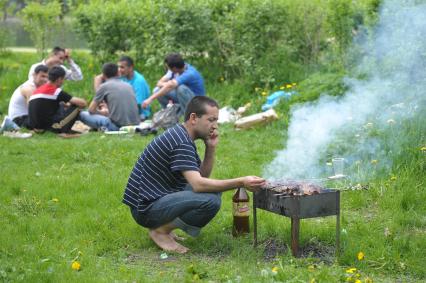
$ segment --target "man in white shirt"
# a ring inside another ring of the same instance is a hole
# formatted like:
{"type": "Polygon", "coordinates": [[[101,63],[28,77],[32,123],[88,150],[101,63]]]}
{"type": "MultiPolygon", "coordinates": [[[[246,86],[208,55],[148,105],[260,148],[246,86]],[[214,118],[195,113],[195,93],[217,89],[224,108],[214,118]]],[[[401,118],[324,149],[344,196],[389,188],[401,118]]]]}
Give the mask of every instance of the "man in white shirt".
{"type": "Polygon", "coordinates": [[[31,95],[35,89],[42,85],[46,83],[48,79],[48,67],[44,65],[40,65],[35,68],[35,71],[31,79],[20,85],[14,92],[10,100],[8,110],[8,117],[16,124],[20,127],[28,127],[28,100],[31,95]]]}
{"type": "Polygon", "coordinates": [[[54,47],[50,54],[48,58],[47,58],[42,61],[32,65],[28,75],[28,79],[31,80],[34,73],[36,67],[40,65],[46,65],[49,69],[56,65],[60,65],[64,69],[66,73],[65,78],[66,80],[79,81],[83,79],[83,75],[81,70],[79,66],[75,63],[71,57],[69,49],[64,49],[60,47],[54,47]],[[66,60],[71,68],[69,69],[63,65],[66,60]]]}

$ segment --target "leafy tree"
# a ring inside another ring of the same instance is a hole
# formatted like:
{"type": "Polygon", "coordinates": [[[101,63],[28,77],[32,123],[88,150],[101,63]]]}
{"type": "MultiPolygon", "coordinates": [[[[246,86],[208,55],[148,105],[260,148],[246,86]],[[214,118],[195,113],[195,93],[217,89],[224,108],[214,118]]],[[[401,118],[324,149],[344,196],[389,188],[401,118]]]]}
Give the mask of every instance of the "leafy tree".
{"type": "Polygon", "coordinates": [[[44,5],[39,3],[33,2],[28,5],[18,14],[21,19],[23,23],[24,29],[29,33],[32,40],[37,49],[37,52],[42,56],[46,55],[44,53],[48,45],[52,40],[53,34],[58,31],[61,24],[59,17],[61,14],[61,5],[57,2],[51,2],[44,5]]]}
{"type": "Polygon", "coordinates": [[[338,53],[343,63],[343,57],[347,47],[349,46],[352,40],[352,33],[354,26],[354,12],[351,5],[351,0],[331,0],[329,6],[330,4],[330,10],[329,14],[328,21],[330,28],[331,33],[334,37],[338,53]]]}

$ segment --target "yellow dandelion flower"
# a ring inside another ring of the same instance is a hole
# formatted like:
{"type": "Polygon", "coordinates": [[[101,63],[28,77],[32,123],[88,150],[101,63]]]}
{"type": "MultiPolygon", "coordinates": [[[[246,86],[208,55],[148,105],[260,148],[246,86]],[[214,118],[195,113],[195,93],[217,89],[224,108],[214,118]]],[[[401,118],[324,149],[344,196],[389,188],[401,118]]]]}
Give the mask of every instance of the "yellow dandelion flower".
{"type": "Polygon", "coordinates": [[[52,198],[52,201],[55,202],[59,202],[59,199],[55,198],[52,198]]]}
{"type": "Polygon", "coordinates": [[[371,164],[376,165],[378,162],[378,160],[371,160],[371,164]]]}
{"type": "Polygon", "coordinates": [[[77,261],[73,261],[71,267],[73,270],[78,271],[81,269],[81,264],[77,261]]]}
{"type": "Polygon", "coordinates": [[[355,273],[357,269],[355,268],[350,268],[346,270],[346,273],[350,273],[351,274],[355,273]]]}
{"type": "Polygon", "coordinates": [[[315,270],[315,266],[311,265],[308,266],[308,271],[313,272],[315,270]]]}
{"type": "Polygon", "coordinates": [[[426,151],[426,146],[425,146],[420,149],[420,150],[424,152],[426,151]]]}
{"type": "Polygon", "coordinates": [[[275,274],[278,273],[279,268],[275,266],[276,267],[273,267],[271,271],[273,271],[271,272],[275,274]]]}
{"type": "Polygon", "coordinates": [[[284,90],[285,88],[286,87],[282,86],[281,85],[280,90],[284,90]]]}
{"type": "Polygon", "coordinates": [[[286,88],[292,88],[293,87],[292,84],[286,84],[286,88]]]}
{"type": "Polygon", "coordinates": [[[358,283],[362,283],[360,279],[357,279],[353,282],[358,283]]]}
{"type": "Polygon", "coordinates": [[[398,180],[397,179],[397,177],[395,176],[393,176],[389,179],[392,181],[398,180]]]}
{"type": "Polygon", "coordinates": [[[364,283],[373,283],[373,280],[371,278],[367,277],[366,277],[364,281],[364,283]]]}
{"type": "Polygon", "coordinates": [[[264,90],[261,94],[262,96],[266,96],[267,94],[266,90],[265,92],[264,90]]]}
{"type": "Polygon", "coordinates": [[[357,254],[357,259],[360,261],[364,259],[365,254],[361,251],[357,254]]]}

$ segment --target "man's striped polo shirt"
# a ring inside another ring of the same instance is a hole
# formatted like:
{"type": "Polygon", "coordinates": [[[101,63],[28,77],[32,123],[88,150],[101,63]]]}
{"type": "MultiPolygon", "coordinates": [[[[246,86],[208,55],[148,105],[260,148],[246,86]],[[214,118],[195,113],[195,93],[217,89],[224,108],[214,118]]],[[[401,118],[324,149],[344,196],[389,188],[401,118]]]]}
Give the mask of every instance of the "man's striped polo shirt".
{"type": "Polygon", "coordinates": [[[181,171],[199,171],[201,163],[195,144],[188,134],[183,125],[176,125],[154,139],[145,149],[137,161],[130,175],[123,197],[123,203],[140,212],[146,211],[152,202],[166,195],[183,190],[187,183],[181,171]]]}

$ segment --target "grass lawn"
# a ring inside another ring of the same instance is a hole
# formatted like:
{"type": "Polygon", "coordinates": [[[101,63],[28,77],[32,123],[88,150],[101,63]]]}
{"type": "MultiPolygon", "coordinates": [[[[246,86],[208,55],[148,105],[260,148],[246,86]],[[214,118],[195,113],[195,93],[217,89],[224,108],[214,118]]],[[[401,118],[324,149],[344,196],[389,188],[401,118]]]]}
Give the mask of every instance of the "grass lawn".
{"type": "MultiPolygon", "coordinates": [[[[108,136],[98,133],[91,133],[77,139],[61,139],[52,134],[38,135],[25,141],[0,137],[1,176],[0,181],[1,210],[0,257],[0,278],[5,281],[47,282],[70,281],[97,282],[125,281],[134,282],[174,282],[203,280],[214,282],[268,282],[272,281],[305,282],[342,282],[352,274],[347,272],[348,267],[356,267],[361,279],[372,278],[375,282],[414,281],[423,279],[425,221],[424,214],[409,220],[418,222],[416,231],[409,232],[380,212],[394,213],[403,221],[403,212],[401,207],[383,209],[378,186],[366,191],[348,191],[342,193],[342,256],[335,261],[330,252],[323,261],[313,257],[294,259],[285,247],[290,241],[290,221],[286,218],[259,211],[259,236],[261,243],[257,249],[252,248],[252,235],[245,238],[234,239],[231,234],[232,217],[231,210],[231,192],[224,193],[222,209],[217,216],[203,231],[199,238],[187,239],[184,244],[192,250],[188,255],[168,254],[168,258],[161,259],[162,252],[149,240],[146,230],[135,224],[126,206],[121,203],[122,193],[131,169],[139,154],[152,137],[128,136],[108,136]],[[81,264],[80,272],[72,270],[71,265],[76,258],[81,264]],[[357,254],[361,250],[366,258],[359,262],[357,254]],[[391,236],[383,235],[387,226],[391,236]],[[280,248],[270,249],[271,242],[280,248]],[[281,252],[276,256],[272,255],[275,250],[281,252]]],[[[262,166],[272,159],[274,151],[282,147],[284,139],[283,122],[276,122],[265,127],[244,131],[235,131],[229,126],[221,127],[221,136],[213,178],[226,178],[249,174],[261,174],[262,166]]],[[[333,250],[335,222],[333,217],[302,220],[301,233],[301,245],[333,250]]],[[[203,153],[203,145],[198,143],[199,151],[203,153]]]]}
{"type": "MultiPolygon", "coordinates": [[[[184,244],[192,250],[186,255],[167,254],[167,258],[150,240],[146,231],[134,222],[127,207],[121,201],[124,188],[131,170],[140,153],[154,136],[106,136],[100,133],[91,133],[76,139],[62,139],[49,133],[22,140],[0,136],[0,282],[191,282],[195,281],[218,282],[356,282],[422,282],[426,279],[426,204],[425,176],[426,168],[426,120],[423,114],[385,138],[393,142],[403,141],[393,159],[391,171],[368,180],[368,190],[345,191],[341,193],[341,256],[334,258],[335,217],[307,219],[301,221],[300,245],[313,254],[297,259],[291,256],[288,246],[290,242],[290,219],[258,210],[258,237],[261,243],[256,250],[252,245],[252,235],[237,239],[232,237],[231,191],[222,195],[222,209],[198,238],[188,238],[184,244]],[[81,265],[80,272],[71,269],[72,261],[78,261],[81,265]]],[[[250,130],[236,131],[229,125],[221,126],[219,144],[213,177],[222,179],[246,175],[261,175],[264,168],[285,145],[288,116],[283,112],[279,121],[250,130]]],[[[26,77],[31,62],[37,62],[34,54],[9,53],[0,57],[0,120],[7,111],[8,99],[13,91],[22,81],[17,78],[26,77]]],[[[91,97],[91,77],[99,71],[93,59],[87,55],[77,53],[76,57],[86,77],[85,81],[77,83],[69,82],[65,87],[70,93],[87,99],[91,97]]],[[[208,91],[226,102],[227,93],[240,90],[237,85],[207,85],[208,91]]],[[[198,143],[199,152],[204,153],[203,145],[198,143]]]]}

